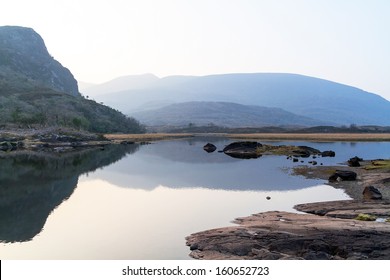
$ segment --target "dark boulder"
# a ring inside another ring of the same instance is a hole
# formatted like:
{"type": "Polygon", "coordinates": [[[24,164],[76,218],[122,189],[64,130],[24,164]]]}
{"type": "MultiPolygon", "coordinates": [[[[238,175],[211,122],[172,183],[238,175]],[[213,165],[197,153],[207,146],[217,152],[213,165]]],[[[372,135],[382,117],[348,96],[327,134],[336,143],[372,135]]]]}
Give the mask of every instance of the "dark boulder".
{"type": "Polygon", "coordinates": [[[360,165],[360,161],[364,160],[363,159],[356,156],[354,157],[349,159],[348,161],[348,165],[351,167],[359,167],[360,165]]]}
{"type": "Polygon", "coordinates": [[[261,147],[262,147],[262,143],[248,141],[245,141],[241,142],[234,142],[226,146],[223,150],[225,154],[235,158],[249,159],[253,158],[257,158],[261,156],[261,154],[256,150],[261,147]]]}
{"type": "Polygon", "coordinates": [[[344,181],[352,181],[356,180],[357,175],[358,174],[352,171],[342,170],[336,170],[336,172],[329,177],[329,182],[334,182],[339,180],[344,181]]]}
{"type": "Polygon", "coordinates": [[[292,151],[294,155],[305,158],[311,157],[309,156],[319,154],[322,153],[318,150],[314,148],[307,146],[297,146],[295,150],[292,151]]]}
{"type": "Polygon", "coordinates": [[[330,150],[331,151],[323,151],[321,154],[322,157],[335,157],[335,152],[330,150]]]}
{"type": "Polygon", "coordinates": [[[307,146],[297,146],[301,149],[306,151],[311,154],[320,154],[321,152],[317,149],[307,146]]]}
{"type": "Polygon", "coordinates": [[[203,148],[206,152],[210,153],[214,152],[217,148],[214,144],[208,143],[206,145],[205,144],[203,148]]]}
{"type": "Polygon", "coordinates": [[[382,199],[382,195],[378,189],[373,186],[368,186],[364,188],[363,193],[363,198],[367,200],[378,200],[382,199]]]}

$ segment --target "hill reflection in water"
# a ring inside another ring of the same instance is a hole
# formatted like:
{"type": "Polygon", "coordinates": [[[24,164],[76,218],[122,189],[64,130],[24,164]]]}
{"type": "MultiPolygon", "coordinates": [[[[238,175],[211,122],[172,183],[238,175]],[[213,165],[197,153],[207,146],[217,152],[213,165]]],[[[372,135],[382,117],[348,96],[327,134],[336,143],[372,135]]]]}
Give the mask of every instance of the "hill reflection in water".
{"type": "MultiPolygon", "coordinates": [[[[34,154],[0,158],[0,191],[0,237],[3,243],[0,252],[1,259],[189,259],[184,237],[194,232],[229,225],[234,218],[264,211],[294,211],[292,207],[298,203],[330,200],[349,199],[343,190],[324,185],[322,180],[307,180],[302,177],[289,175],[289,168],[298,164],[306,164],[311,159],[302,159],[306,163],[294,163],[283,156],[263,156],[257,159],[235,159],[216,151],[210,155],[203,150],[203,145],[210,141],[220,150],[234,140],[218,138],[194,138],[182,140],[161,141],[147,145],[134,145],[106,147],[105,151],[93,150],[72,154],[39,155],[34,154]]],[[[357,155],[364,157],[389,156],[389,143],[314,143],[285,141],[272,144],[290,144],[307,145],[320,150],[335,150],[337,156],[333,158],[317,158],[318,163],[331,164],[340,163],[347,158],[357,155]]]]}
{"type": "Polygon", "coordinates": [[[193,138],[193,139],[170,141],[164,141],[144,146],[133,156],[125,158],[116,164],[109,166],[100,172],[98,176],[90,175],[94,178],[102,179],[121,187],[148,190],[152,190],[161,185],[176,189],[185,188],[195,188],[199,187],[211,189],[236,190],[289,190],[300,189],[311,186],[321,184],[322,180],[310,180],[290,175],[288,169],[296,164],[282,156],[263,156],[257,159],[237,159],[217,152],[233,141],[223,138],[193,138]],[[209,141],[215,144],[218,149],[212,153],[208,153],[203,150],[203,146],[209,141]]]}
{"type": "Polygon", "coordinates": [[[59,205],[70,197],[77,186],[79,175],[94,171],[100,168],[109,165],[121,159],[127,154],[131,154],[138,150],[138,145],[112,145],[106,146],[104,150],[97,149],[87,150],[80,152],[68,154],[44,154],[40,153],[8,154],[0,155],[0,242],[18,242],[31,240],[35,236],[41,231],[50,213],[59,205]]]}

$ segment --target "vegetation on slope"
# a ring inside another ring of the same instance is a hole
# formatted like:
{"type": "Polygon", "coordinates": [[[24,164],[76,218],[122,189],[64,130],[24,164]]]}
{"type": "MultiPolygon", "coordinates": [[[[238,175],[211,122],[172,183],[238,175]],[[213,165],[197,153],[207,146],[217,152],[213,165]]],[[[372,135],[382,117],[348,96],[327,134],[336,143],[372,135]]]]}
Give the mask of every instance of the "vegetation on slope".
{"type": "Polygon", "coordinates": [[[111,108],[84,98],[72,96],[68,94],[57,92],[51,89],[43,88],[35,88],[19,92],[7,91],[9,92],[0,91],[0,128],[10,128],[14,127],[21,128],[38,128],[54,126],[58,126],[69,127],[101,133],[115,132],[134,133],[143,133],[145,128],[136,120],[126,116],[120,112],[111,108]]]}

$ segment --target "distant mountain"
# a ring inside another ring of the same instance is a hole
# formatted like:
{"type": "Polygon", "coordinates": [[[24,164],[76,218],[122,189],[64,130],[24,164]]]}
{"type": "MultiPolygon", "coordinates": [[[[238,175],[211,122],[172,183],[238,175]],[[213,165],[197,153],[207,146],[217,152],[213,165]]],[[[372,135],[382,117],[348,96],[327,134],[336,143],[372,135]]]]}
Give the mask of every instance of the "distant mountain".
{"type": "Polygon", "coordinates": [[[221,102],[187,102],[183,103],[177,103],[153,110],[142,111],[133,113],[133,116],[148,126],[186,126],[191,125],[202,126],[213,125],[225,127],[248,127],[277,126],[316,126],[330,124],[324,122],[297,115],[278,108],[272,108],[268,107],[243,105],[235,103],[221,102]]]}
{"type": "Polygon", "coordinates": [[[0,27],[0,128],[25,128],[55,126],[66,126],[98,132],[143,132],[143,127],[134,119],[126,116],[118,111],[91,100],[85,99],[80,95],[77,82],[70,71],[50,56],[40,35],[30,28],[10,26],[0,27]]]}
{"type": "Polygon", "coordinates": [[[152,74],[145,74],[141,75],[136,75],[120,77],[99,85],[94,85],[90,87],[85,88],[83,91],[84,94],[87,95],[97,96],[109,92],[115,92],[132,89],[141,89],[149,87],[160,79],[158,77],[152,74]]]}
{"type": "Polygon", "coordinates": [[[64,67],[49,54],[43,40],[40,35],[30,28],[14,26],[4,26],[0,28],[0,83],[3,91],[6,84],[4,80],[8,80],[7,86],[16,89],[21,89],[30,87],[46,87],[75,96],[79,96],[79,94],[77,82],[70,71],[64,67]]]}
{"type": "MultiPolygon", "coordinates": [[[[321,79],[294,74],[270,73],[255,73],[251,74],[232,74],[201,76],[173,76],[160,79],[143,88],[135,89],[131,87],[127,90],[106,93],[94,98],[126,113],[145,110],[144,104],[153,104],[155,109],[169,104],[196,101],[231,102],[246,105],[253,105],[280,108],[295,114],[314,119],[341,125],[357,124],[362,125],[390,125],[390,102],[378,95],[353,87],[321,79]]],[[[90,96],[94,96],[92,91],[90,96]]]]}

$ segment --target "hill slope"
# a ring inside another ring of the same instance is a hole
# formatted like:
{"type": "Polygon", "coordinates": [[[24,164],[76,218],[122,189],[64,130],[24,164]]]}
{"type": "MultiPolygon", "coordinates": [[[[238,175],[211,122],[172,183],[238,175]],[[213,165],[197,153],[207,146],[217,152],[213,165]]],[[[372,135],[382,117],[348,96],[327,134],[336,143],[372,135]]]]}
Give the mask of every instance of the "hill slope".
{"type": "Polygon", "coordinates": [[[0,28],[0,128],[25,127],[68,126],[98,132],[144,132],[143,128],[135,119],[129,118],[118,111],[82,97],[79,92],[77,82],[69,70],[65,68],[50,56],[42,39],[35,31],[29,28],[5,26],[0,28]]]}
{"type": "Polygon", "coordinates": [[[248,106],[235,103],[221,102],[187,102],[183,103],[178,103],[166,106],[158,109],[138,112],[132,114],[143,123],[150,126],[186,126],[190,124],[202,126],[211,124],[226,127],[248,127],[277,126],[288,126],[292,125],[301,126],[315,126],[329,124],[327,123],[296,115],[281,109],[258,106],[248,106]]]}
{"type": "MultiPolygon", "coordinates": [[[[104,95],[98,96],[98,100],[125,112],[132,112],[138,110],[142,110],[142,106],[147,103],[153,102],[155,109],[161,101],[161,107],[171,103],[195,101],[220,101],[237,103],[245,105],[254,105],[280,108],[292,113],[319,120],[328,121],[333,123],[346,125],[353,124],[365,125],[369,124],[382,125],[390,125],[390,102],[380,96],[349,86],[317,78],[293,74],[263,73],[255,73],[253,74],[230,74],[195,77],[181,76],[175,76],[163,78],[141,89],[130,88],[129,90],[117,92],[108,92],[104,95]]],[[[92,90],[89,95],[94,95],[92,90]]]]}

